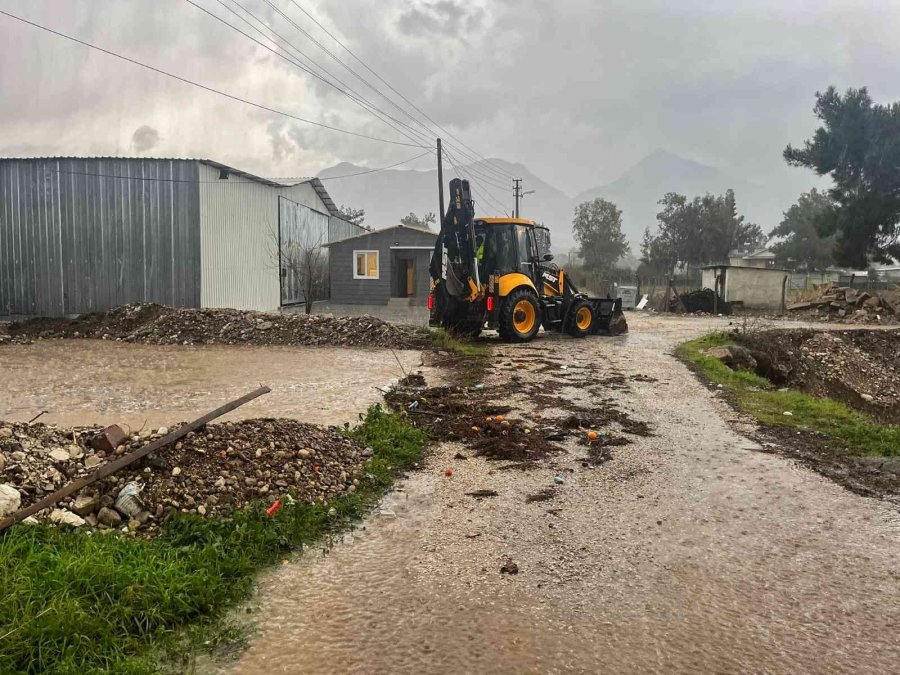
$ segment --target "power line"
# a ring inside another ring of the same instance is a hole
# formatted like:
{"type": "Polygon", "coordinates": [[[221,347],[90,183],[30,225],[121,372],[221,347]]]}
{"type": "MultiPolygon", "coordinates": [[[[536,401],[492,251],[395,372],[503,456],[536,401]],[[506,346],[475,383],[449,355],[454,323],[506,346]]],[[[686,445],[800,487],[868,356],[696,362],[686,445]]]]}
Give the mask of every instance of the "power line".
{"type": "MultiPolygon", "coordinates": [[[[500,204],[491,197],[491,194],[488,189],[482,187],[482,195],[486,201],[494,208],[498,208],[500,212],[509,213],[500,204]]],[[[448,160],[452,167],[458,178],[463,179],[463,170],[452,160],[448,153],[448,160]]],[[[474,181],[470,181],[470,188],[477,197],[478,189],[474,181]]]]}
{"type": "Polygon", "coordinates": [[[510,179],[516,176],[489,161],[433,120],[423,111],[370,67],[364,60],[359,57],[325,27],[311,14],[295,0],[289,1],[302,12],[367,70],[403,100],[448,136],[473,153],[496,171],[510,179]]]}
{"type": "Polygon", "coordinates": [[[275,55],[338,91],[368,112],[419,146],[424,147],[431,142],[431,139],[410,128],[417,136],[413,137],[384,118],[385,117],[402,126],[409,128],[406,124],[380,109],[360,95],[331,73],[319,65],[310,57],[273,29],[236,0],[231,1],[311,64],[328,75],[329,79],[311,69],[290,56],[290,52],[259,28],[250,22],[221,0],[215,0],[223,7],[263,37],[273,42],[278,49],[273,48],[261,42],[234,25],[191,0],[184,0],[226,26],[234,30],[275,55]],[[288,55],[282,54],[279,49],[286,51],[288,55]]]}
{"type": "Polygon", "coordinates": [[[427,147],[417,143],[409,143],[381,138],[332,126],[327,124],[311,120],[280,110],[242,98],[158,68],[69,35],[4,11],[0,9],[0,14],[49,33],[114,57],[176,80],[265,111],[283,116],[312,125],[353,136],[386,143],[411,147],[427,147]]]}
{"type": "MultiPolygon", "coordinates": [[[[476,184],[482,190],[486,200],[490,202],[495,208],[499,208],[501,212],[509,213],[501,204],[502,200],[486,186],[482,184],[484,182],[474,176],[469,175],[470,183],[474,192],[476,184]]],[[[447,152],[448,159],[458,175],[467,171],[458,165],[458,158],[447,152]],[[457,163],[453,162],[455,158],[457,163]]]]}

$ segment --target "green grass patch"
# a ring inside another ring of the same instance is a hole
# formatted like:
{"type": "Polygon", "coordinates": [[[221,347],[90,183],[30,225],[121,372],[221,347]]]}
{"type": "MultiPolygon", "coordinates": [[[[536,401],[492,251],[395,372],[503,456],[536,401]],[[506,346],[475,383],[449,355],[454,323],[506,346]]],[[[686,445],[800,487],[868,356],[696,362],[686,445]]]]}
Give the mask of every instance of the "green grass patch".
{"type": "Polygon", "coordinates": [[[794,390],[778,391],[768,380],[753,373],[733,371],[718,360],[702,353],[712,347],[737,344],[725,334],[715,333],[681,344],[675,352],[704,378],[716,384],[721,384],[732,396],[739,409],[752,415],[764,423],[820,432],[846,443],[849,450],[854,454],[887,456],[900,454],[900,427],[879,424],[867,415],[833,399],[813,396],[794,390]],[[790,416],[784,415],[785,410],[791,412],[790,416]]]}
{"type": "Polygon", "coordinates": [[[481,381],[491,354],[491,347],[489,343],[476,339],[472,340],[454,335],[441,328],[431,330],[431,337],[433,348],[449,352],[459,359],[459,369],[460,383],[464,386],[471,386],[481,381]]]}
{"type": "Polygon", "coordinates": [[[229,629],[220,623],[226,609],[249,595],[254,573],[362,517],[390,486],[396,474],[420,459],[428,437],[397,416],[373,405],[359,425],[347,433],[375,450],[360,478],[359,490],[344,495],[325,506],[296,503],[284,507],[273,517],[266,516],[262,502],[240,511],[230,520],[180,516],[169,523],[160,536],[152,540],[139,540],[112,532],[67,531],[44,526],[16,525],[0,535],[0,673],[150,673],[170,668],[194,646],[229,629]]]}

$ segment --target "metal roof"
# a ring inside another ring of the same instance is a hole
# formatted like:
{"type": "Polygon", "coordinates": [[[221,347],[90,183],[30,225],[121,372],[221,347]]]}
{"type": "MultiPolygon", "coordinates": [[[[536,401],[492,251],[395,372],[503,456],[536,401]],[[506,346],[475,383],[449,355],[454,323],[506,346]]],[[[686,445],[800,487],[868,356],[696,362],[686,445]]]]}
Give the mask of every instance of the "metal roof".
{"type": "Polygon", "coordinates": [[[437,237],[438,233],[428,229],[400,224],[376,229],[356,235],[324,244],[325,247],[372,235],[384,233],[396,229],[406,229],[416,231],[437,237]]]}
{"type": "Polygon", "coordinates": [[[155,162],[162,161],[193,161],[202,163],[247,179],[255,181],[273,187],[290,187],[308,183],[313,188],[328,210],[330,215],[340,217],[340,212],[320,179],[316,177],[302,178],[295,181],[283,182],[261,177],[221,163],[210,159],[186,157],[139,157],[117,156],[43,156],[39,157],[0,157],[0,162],[7,161],[58,161],[62,160],[73,161],[114,161],[118,160],[155,162]]]}

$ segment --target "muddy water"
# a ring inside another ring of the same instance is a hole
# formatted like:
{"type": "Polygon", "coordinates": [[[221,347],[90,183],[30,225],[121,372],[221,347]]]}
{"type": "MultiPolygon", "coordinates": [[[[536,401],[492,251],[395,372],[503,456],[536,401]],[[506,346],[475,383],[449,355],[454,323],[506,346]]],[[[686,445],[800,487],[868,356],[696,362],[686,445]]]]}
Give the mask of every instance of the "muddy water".
{"type": "MultiPolygon", "coordinates": [[[[727,411],[665,350],[722,322],[636,318],[630,335],[613,339],[541,339],[528,355],[542,354],[568,362],[568,370],[538,376],[514,367],[520,377],[580,378],[585,372],[655,377],[603,395],[654,427],[655,435],[615,449],[613,459],[595,470],[582,468],[577,447],[532,471],[503,470],[478,458],[452,459],[460,447],[442,446],[384,505],[394,515],[372,515],[365,526],[324,554],[309,552],[264,577],[255,603],[258,633],[239,661],[206,668],[233,673],[684,672],[895,672],[900,654],[900,587],[896,563],[900,549],[900,517],[883,503],[859,497],[777,455],[761,453],[727,425],[727,411]],[[525,496],[552,485],[557,475],[564,479],[550,501],[526,503],[525,496]],[[507,554],[519,564],[518,576],[500,575],[499,567],[507,554]],[[495,489],[500,496],[479,501],[464,493],[481,488],[495,489]],[[452,479],[442,475],[446,466],[455,468],[452,479]]],[[[578,386],[561,390],[564,396],[583,402],[595,395],[578,386]]],[[[516,358],[526,352],[513,346],[501,348],[505,357],[516,358]]],[[[501,381],[514,371],[498,369],[492,377],[501,381]]]]}
{"type": "MultiPolygon", "coordinates": [[[[42,410],[50,411],[40,420],[64,425],[126,423],[136,430],[144,424],[159,426],[192,419],[265,383],[273,391],[229,414],[225,419],[285,416],[319,424],[338,424],[355,421],[358,414],[382,397],[376,387],[382,387],[402,376],[399,364],[389,350],[340,348],[249,346],[159,346],[87,340],[40,341],[30,345],[10,345],[0,348],[0,420],[28,420],[42,410]]],[[[421,353],[412,351],[396,352],[405,370],[421,365],[421,353]]]]}

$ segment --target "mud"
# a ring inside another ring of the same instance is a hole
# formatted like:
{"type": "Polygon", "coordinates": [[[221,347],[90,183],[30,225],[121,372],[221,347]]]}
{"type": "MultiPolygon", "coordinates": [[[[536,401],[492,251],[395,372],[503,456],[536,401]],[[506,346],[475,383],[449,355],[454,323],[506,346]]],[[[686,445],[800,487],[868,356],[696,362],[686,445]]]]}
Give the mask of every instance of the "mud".
{"type": "MultiPolygon", "coordinates": [[[[405,375],[390,350],[339,348],[240,346],[157,346],[93,340],[47,340],[28,345],[7,345],[0,349],[0,372],[4,381],[0,391],[0,420],[27,421],[43,410],[49,411],[39,421],[67,426],[121,423],[133,430],[164,426],[195,418],[263,383],[274,390],[224,417],[225,421],[261,417],[286,417],[321,425],[351,423],[370,405],[381,400],[380,390],[405,375]]],[[[396,351],[405,372],[422,364],[421,351],[396,351]]],[[[432,382],[440,381],[439,371],[425,367],[424,371],[432,382]]]]}
{"type": "MultiPolygon", "coordinates": [[[[679,342],[728,325],[720,319],[671,319],[630,315],[628,336],[579,340],[543,336],[528,349],[568,362],[575,371],[601,367],[624,374],[628,387],[605,392],[620,409],[651,425],[654,436],[636,436],[599,467],[581,466],[584,449],[572,437],[561,442],[565,452],[547,457],[525,471],[507,471],[483,457],[454,460],[456,453],[471,454],[459,443],[445,443],[382,505],[382,512],[323,555],[310,551],[264,577],[251,613],[258,631],[237,663],[203,663],[200,670],[242,673],[673,672],[893,672],[900,654],[895,628],[900,622],[900,586],[895,564],[900,550],[900,517],[884,502],[862,498],[779,454],[772,454],[731,428],[739,419],[668,353],[679,342]],[[478,501],[464,493],[493,489],[499,496],[478,501]],[[518,575],[499,573],[508,558],[517,563],[518,575]],[[549,501],[526,501],[543,492],[549,501]],[[631,379],[639,374],[656,382],[631,379]]],[[[578,388],[560,388],[560,409],[529,412],[565,417],[564,405],[590,406],[597,394],[578,388]]],[[[516,369],[524,382],[538,383],[547,375],[516,369]]],[[[510,373],[495,368],[488,383],[503,384],[510,373]]],[[[504,345],[498,352],[508,360],[526,350],[504,345]]],[[[515,394],[507,403],[515,409],[526,402],[515,394]]]]}

